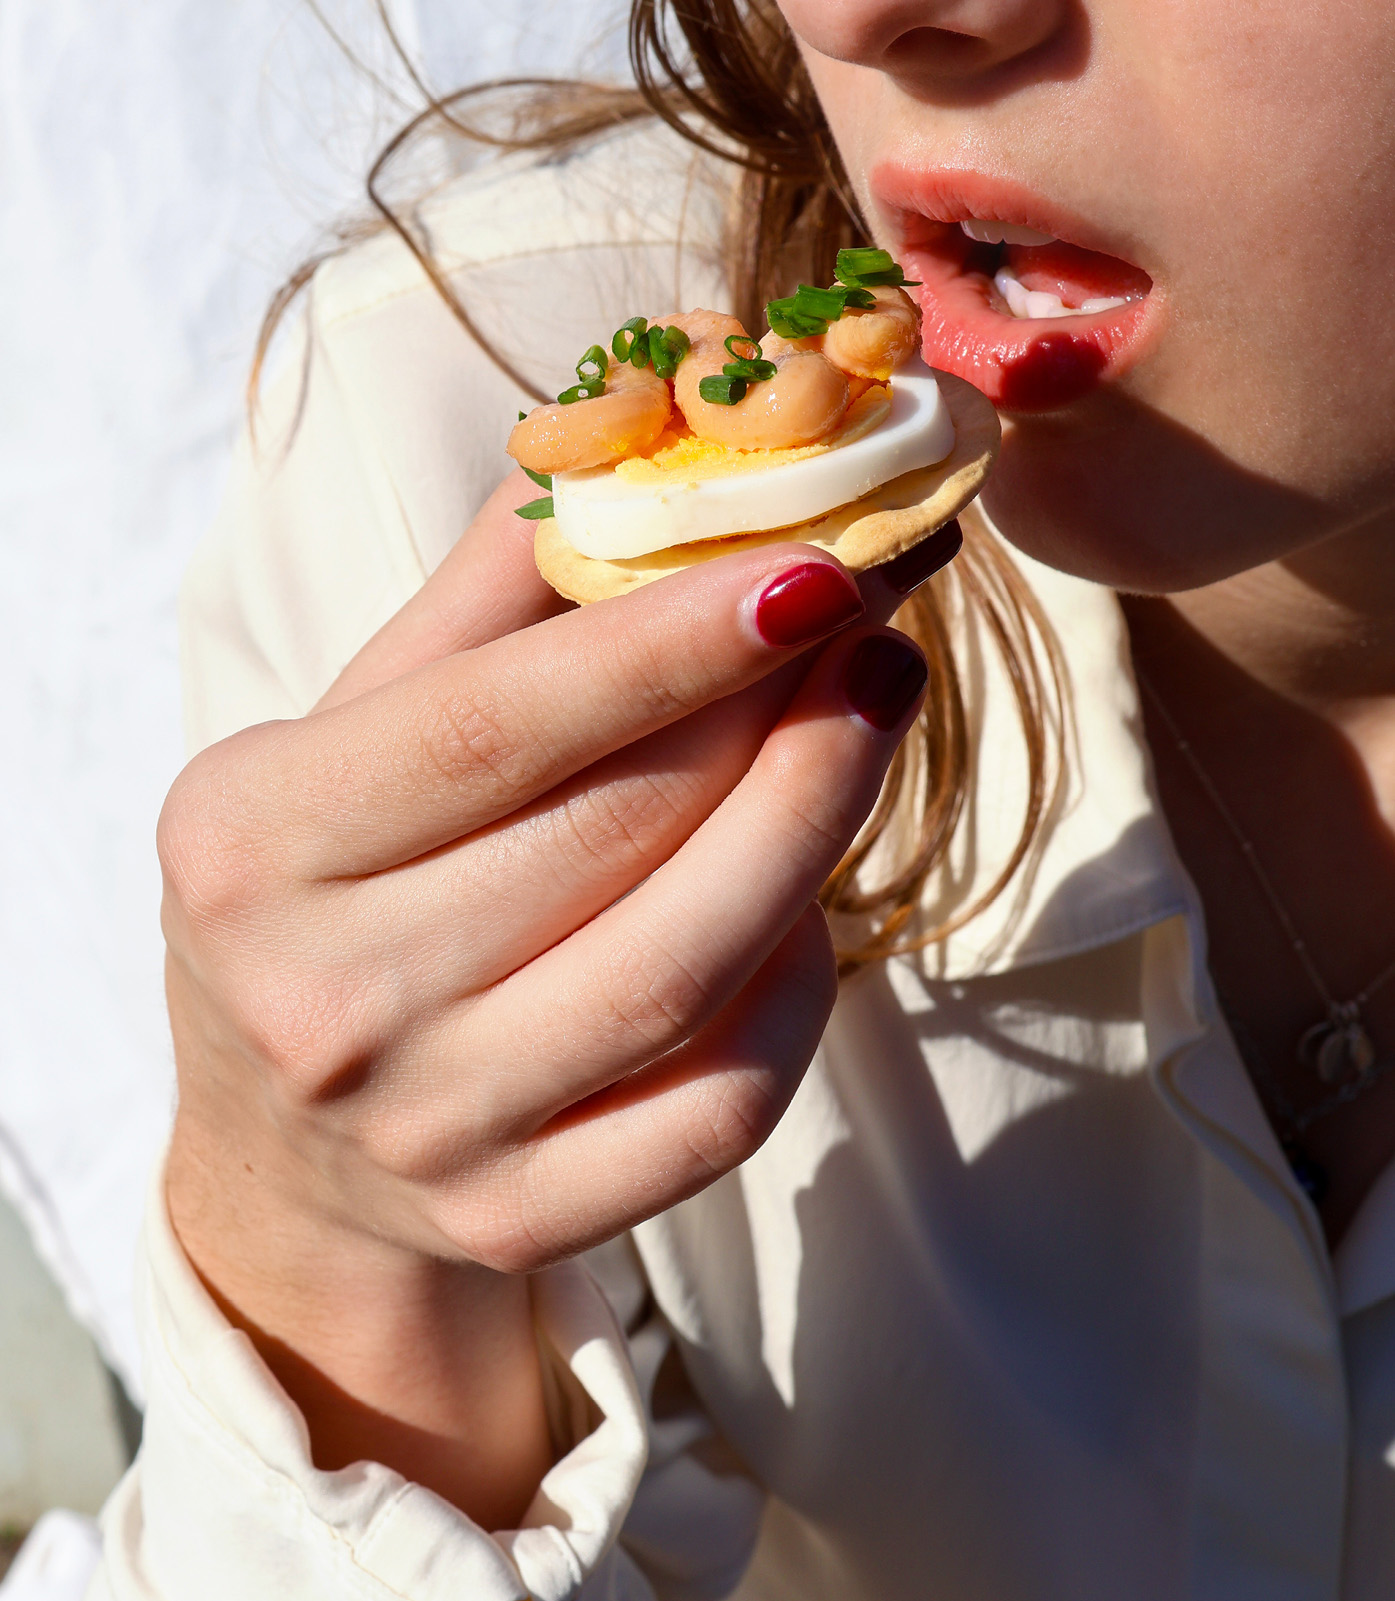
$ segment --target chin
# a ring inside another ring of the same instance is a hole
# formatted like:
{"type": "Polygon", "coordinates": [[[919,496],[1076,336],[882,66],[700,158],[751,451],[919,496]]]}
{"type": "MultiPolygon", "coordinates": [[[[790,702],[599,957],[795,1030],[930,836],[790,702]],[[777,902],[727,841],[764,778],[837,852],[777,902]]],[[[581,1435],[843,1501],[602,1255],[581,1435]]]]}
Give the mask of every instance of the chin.
{"type": "Polygon", "coordinates": [[[1042,415],[1013,417],[1007,424],[997,470],[982,496],[985,509],[1009,541],[1032,558],[1063,571],[1128,592],[1163,595],[1201,587],[1289,554],[1335,531],[1343,519],[1327,501],[1238,465],[1205,438],[1118,391],[1106,387],[1076,405],[1042,415]]]}

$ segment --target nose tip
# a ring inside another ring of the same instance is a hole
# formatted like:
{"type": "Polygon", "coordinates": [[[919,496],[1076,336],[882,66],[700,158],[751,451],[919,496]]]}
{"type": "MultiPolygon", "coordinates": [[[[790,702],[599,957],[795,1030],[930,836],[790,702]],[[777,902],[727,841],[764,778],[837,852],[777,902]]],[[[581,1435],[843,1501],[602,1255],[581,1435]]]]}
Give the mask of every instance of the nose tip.
{"type": "Polygon", "coordinates": [[[830,5],[827,0],[782,0],[787,20],[806,45],[824,56],[906,77],[959,79],[984,73],[1039,49],[1066,25],[1069,0],[846,0],[830,5]]]}

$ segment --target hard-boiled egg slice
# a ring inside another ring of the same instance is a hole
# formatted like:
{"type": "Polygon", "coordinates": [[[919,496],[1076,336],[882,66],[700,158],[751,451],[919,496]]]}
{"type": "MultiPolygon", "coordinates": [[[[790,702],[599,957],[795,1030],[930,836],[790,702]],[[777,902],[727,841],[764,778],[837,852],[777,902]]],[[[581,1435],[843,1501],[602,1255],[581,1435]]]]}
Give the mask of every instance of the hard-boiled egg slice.
{"type": "Polygon", "coordinates": [[[954,425],[931,371],[917,358],[893,374],[888,407],[881,391],[869,391],[831,442],[789,451],[723,451],[719,447],[685,448],[683,443],[609,467],[553,475],[554,514],[559,532],[581,554],[605,560],[633,557],[687,543],[796,525],[855,501],[891,479],[944,460],[954,447],[954,425]]]}

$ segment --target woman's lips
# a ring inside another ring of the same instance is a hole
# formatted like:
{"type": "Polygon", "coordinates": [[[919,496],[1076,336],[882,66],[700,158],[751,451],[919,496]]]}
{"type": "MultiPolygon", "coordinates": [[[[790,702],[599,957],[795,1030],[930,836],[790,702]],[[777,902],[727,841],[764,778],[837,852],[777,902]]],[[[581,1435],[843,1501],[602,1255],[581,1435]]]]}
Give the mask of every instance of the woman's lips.
{"type": "Polygon", "coordinates": [[[1152,281],[1140,268],[1097,248],[1089,226],[1052,212],[1045,202],[1014,185],[963,172],[924,172],[887,165],[873,174],[873,194],[900,234],[898,256],[910,278],[921,280],[920,296],[924,315],[922,345],[926,363],[968,379],[1003,410],[1038,411],[1067,405],[1128,368],[1145,350],[1159,319],[1152,281]],[[959,223],[974,218],[1012,224],[1051,236],[1049,244],[979,244],[967,236],[959,223]],[[1056,298],[1067,308],[1087,308],[1068,315],[1013,316],[1007,296],[1022,310],[1050,310],[1056,298]]]}

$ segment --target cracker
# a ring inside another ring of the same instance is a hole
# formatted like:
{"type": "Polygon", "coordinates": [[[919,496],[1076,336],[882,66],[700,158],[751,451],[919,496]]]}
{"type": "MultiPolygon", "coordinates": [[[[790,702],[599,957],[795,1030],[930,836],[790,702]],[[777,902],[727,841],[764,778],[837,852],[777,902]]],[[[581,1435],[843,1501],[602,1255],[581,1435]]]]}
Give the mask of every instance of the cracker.
{"type": "Polygon", "coordinates": [[[937,371],[936,377],[955,426],[955,447],[944,462],[894,478],[862,499],[811,521],[778,529],[685,544],[633,558],[606,560],[583,556],[561,536],[552,518],[539,522],[535,538],[535,557],[540,574],[559,594],[582,604],[624,593],[684,568],[725,554],[769,544],[791,542],[811,544],[830,552],[853,573],[874,567],[904,552],[964,509],[978,493],[990,473],[999,448],[1001,432],[997,414],[988,399],[963,379],[937,371]]]}

